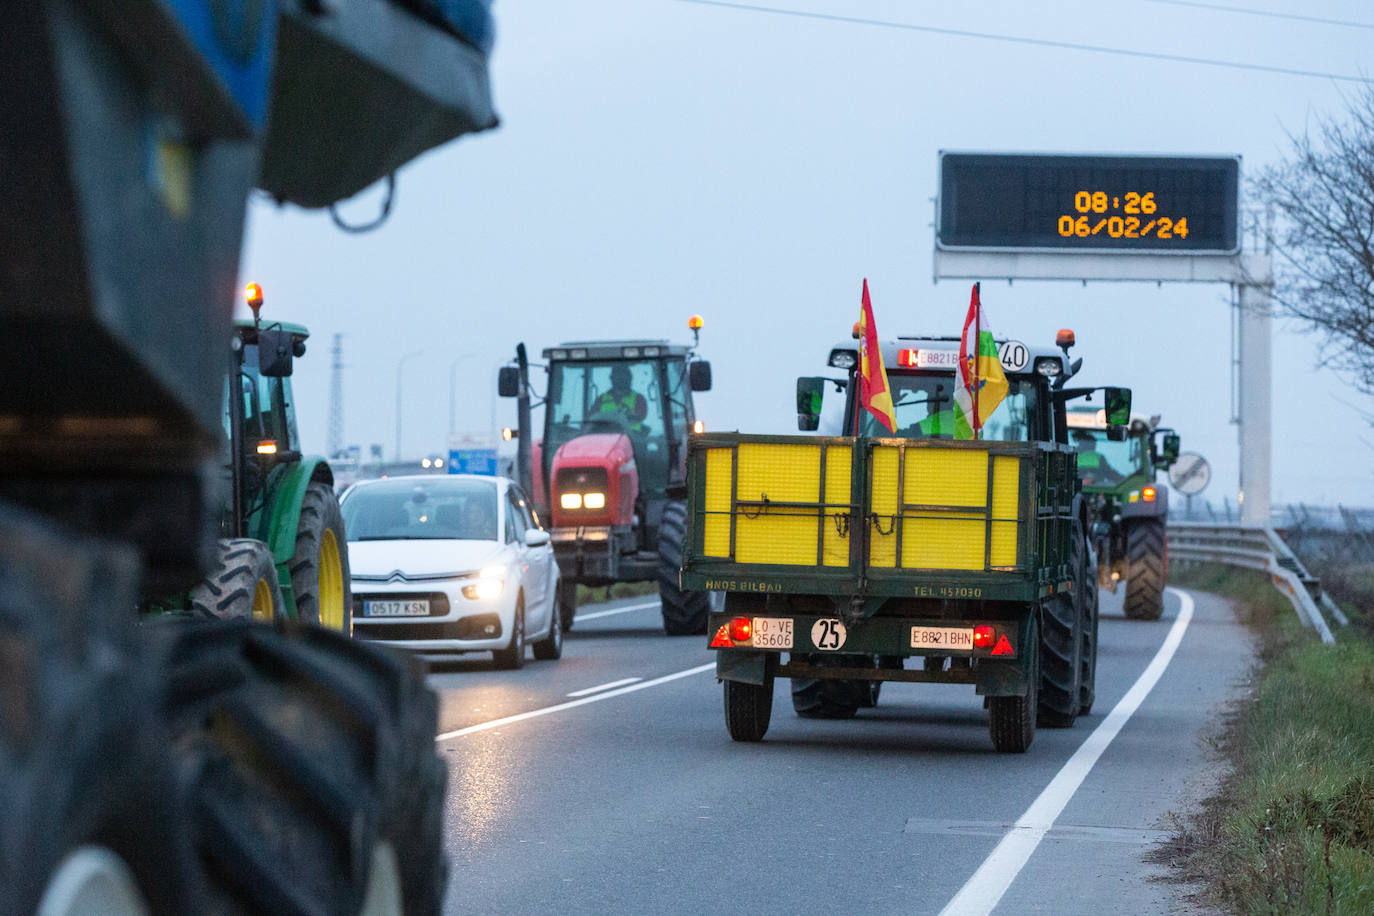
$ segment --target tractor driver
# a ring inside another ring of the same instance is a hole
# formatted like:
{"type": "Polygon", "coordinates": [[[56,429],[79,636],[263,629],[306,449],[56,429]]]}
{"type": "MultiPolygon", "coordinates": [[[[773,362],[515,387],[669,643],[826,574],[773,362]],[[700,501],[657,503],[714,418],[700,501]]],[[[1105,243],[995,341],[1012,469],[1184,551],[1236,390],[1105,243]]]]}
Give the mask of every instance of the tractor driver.
{"type": "Polygon", "coordinates": [[[631,388],[632,375],[629,366],[617,363],[611,370],[611,388],[596,398],[586,419],[615,419],[623,422],[627,431],[636,434],[642,434],[647,430],[643,422],[648,413],[647,402],[643,396],[631,388]]]}
{"type": "Polygon", "coordinates": [[[1078,467],[1080,476],[1090,483],[1104,484],[1119,481],[1121,477],[1104,459],[1103,455],[1096,450],[1097,439],[1093,432],[1080,429],[1074,432],[1075,446],[1078,456],[1078,467]]]}

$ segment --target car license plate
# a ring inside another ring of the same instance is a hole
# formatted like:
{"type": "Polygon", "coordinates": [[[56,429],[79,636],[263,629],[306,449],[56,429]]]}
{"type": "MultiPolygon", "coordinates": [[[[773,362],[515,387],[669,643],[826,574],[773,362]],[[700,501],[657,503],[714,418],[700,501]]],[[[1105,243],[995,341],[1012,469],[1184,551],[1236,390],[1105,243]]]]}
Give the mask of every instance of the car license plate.
{"type": "Polygon", "coordinates": [[[911,634],[911,647],[915,649],[936,649],[948,651],[973,651],[973,628],[948,628],[913,626],[911,634]]]}
{"type": "Polygon", "coordinates": [[[395,617],[428,616],[430,612],[430,603],[428,599],[414,599],[410,600],[372,600],[364,602],[364,617],[395,617]]]}
{"type": "Polygon", "coordinates": [[[753,622],[753,633],[752,644],[754,648],[785,649],[789,650],[793,648],[793,620],[789,618],[754,617],[753,622]]]}

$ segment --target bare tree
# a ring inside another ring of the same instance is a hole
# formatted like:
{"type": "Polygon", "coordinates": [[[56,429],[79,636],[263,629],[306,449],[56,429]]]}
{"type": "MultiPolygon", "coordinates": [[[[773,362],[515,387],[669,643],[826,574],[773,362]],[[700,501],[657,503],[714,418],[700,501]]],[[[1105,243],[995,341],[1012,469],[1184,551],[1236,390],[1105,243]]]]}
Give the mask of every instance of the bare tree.
{"type": "Polygon", "coordinates": [[[1290,157],[1264,170],[1252,185],[1260,198],[1274,207],[1279,218],[1275,247],[1277,255],[1274,300],[1277,313],[1298,319],[1323,337],[1323,363],[1349,375],[1361,392],[1374,396],[1374,87],[1368,86],[1347,100],[1344,117],[1320,118],[1312,129],[1290,137],[1290,157]]]}

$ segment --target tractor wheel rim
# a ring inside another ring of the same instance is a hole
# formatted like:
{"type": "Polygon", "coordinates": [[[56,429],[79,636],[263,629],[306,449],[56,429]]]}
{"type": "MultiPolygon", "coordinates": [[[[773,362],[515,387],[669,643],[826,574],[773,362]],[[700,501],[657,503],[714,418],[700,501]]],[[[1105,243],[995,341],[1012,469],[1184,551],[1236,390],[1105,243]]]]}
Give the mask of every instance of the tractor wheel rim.
{"type": "Polygon", "coordinates": [[[319,609],[320,623],[331,630],[342,631],[344,624],[344,605],[342,567],[338,543],[333,531],[326,528],[321,541],[319,560],[319,609]]]}
{"type": "Polygon", "coordinates": [[[252,613],[253,620],[269,622],[273,619],[274,611],[270,583],[265,579],[259,579],[255,585],[253,598],[252,613]]]}

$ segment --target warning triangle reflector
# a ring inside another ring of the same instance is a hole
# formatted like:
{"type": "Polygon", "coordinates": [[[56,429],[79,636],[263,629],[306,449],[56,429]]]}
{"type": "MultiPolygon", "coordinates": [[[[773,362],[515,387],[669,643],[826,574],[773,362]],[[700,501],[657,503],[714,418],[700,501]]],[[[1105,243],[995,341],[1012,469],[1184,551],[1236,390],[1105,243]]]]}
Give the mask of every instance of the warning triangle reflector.
{"type": "Polygon", "coordinates": [[[718,630],[715,636],[710,643],[708,648],[719,648],[734,647],[735,643],[730,637],[728,631],[728,625],[721,625],[718,630]]]}
{"type": "Polygon", "coordinates": [[[1000,638],[990,653],[992,656],[1014,656],[1015,652],[1005,633],[1000,636],[1000,638]]]}

